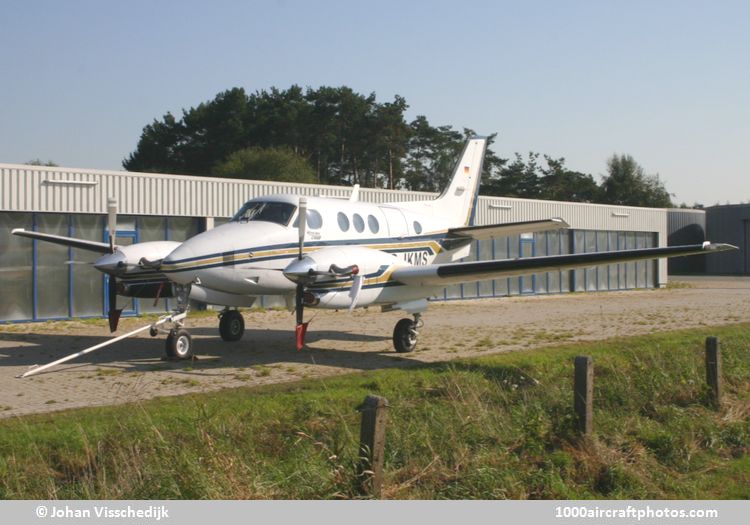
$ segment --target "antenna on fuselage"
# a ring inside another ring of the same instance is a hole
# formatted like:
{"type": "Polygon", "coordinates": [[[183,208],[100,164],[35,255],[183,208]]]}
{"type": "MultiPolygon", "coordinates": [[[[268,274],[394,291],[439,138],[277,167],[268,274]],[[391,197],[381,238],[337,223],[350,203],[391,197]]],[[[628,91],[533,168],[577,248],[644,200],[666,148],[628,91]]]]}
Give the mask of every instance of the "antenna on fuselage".
{"type": "Polygon", "coordinates": [[[349,202],[358,202],[359,200],[359,195],[360,185],[356,183],[353,187],[352,192],[349,198],[349,202]]]}

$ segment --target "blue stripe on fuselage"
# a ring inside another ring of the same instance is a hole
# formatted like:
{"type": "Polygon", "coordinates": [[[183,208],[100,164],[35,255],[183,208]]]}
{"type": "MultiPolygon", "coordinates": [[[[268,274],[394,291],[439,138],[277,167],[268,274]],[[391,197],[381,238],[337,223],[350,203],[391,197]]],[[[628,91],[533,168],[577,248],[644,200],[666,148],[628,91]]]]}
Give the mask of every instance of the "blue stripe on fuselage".
{"type": "MultiPolygon", "coordinates": [[[[305,247],[313,247],[350,246],[354,245],[366,247],[370,245],[387,244],[406,244],[418,242],[435,241],[442,245],[443,241],[447,238],[445,233],[428,235],[399,238],[398,240],[391,238],[380,238],[359,240],[355,239],[311,242],[305,243],[305,247]]],[[[243,254],[266,251],[289,249],[298,247],[298,243],[285,243],[283,244],[261,246],[232,251],[220,252],[204,255],[191,257],[174,261],[169,261],[165,263],[172,266],[219,257],[234,257],[243,254]]],[[[260,256],[249,259],[223,261],[215,263],[187,268],[165,269],[161,268],[160,271],[164,273],[176,273],[191,270],[199,270],[232,265],[254,263],[282,259],[288,259],[294,257],[293,253],[269,256],[260,256]]],[[[434,254],[434,250],[430,246],[419,247],[389,248],[382,250],[387,253],[398,253],[421,250],[426,250],[434,254]]]]}

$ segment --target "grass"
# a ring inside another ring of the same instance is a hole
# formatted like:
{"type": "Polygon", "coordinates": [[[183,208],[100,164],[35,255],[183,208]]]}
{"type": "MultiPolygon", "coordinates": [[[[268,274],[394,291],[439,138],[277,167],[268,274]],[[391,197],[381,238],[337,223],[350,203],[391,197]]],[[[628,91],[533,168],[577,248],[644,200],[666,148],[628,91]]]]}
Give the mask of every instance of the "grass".
{"type": "Polygon", "coordinates": [[[701,329],[511,353],[400,370],[394,369],[257,388],[242,388],[111,407],[72,410],[0,421],[0,497],[8,499],[145,498],[356,498],[353,486],[360,418],[355,408],[368,393],[386,396],[390,402],[385,463],[384,497],[393,498],[461,499],[470,498],[697,498],[750,498],[750,324],[701,329]],[[582,440],[573,432],[572,393],[572,359],[578,354],[592,355],[595,365],[595,432],[591,439],[582,440]],[[710,410],[703,378],[703,340],[708,334],[721,337],[726,399],[721,411],[710,410]]]}

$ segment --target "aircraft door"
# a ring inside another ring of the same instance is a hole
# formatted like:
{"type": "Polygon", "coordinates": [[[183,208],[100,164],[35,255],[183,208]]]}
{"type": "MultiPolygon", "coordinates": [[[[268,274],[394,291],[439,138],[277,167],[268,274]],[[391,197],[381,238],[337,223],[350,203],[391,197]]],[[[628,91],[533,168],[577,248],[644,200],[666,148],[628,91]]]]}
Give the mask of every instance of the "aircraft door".
{"type": "MultiPolygon", "coordinates": [[[[522,234],[520,237],[520,258],[535,257],[535,242],[533,234],[522,234]]],[[[535,293],[536,284],[535,281],[536,276],[532,274],[533,275],[521,276],[520,279],[520,294],[531,294],[535,293]]]]}
{"type": "Polygon", "coordinates": [[[408,235],[409,233],[408,225],[405,217],[403,213],[400,209],[387,207],[380,207],[380,208],[384,215],[387,223],[390,237],[403,237],[408,235]]]}

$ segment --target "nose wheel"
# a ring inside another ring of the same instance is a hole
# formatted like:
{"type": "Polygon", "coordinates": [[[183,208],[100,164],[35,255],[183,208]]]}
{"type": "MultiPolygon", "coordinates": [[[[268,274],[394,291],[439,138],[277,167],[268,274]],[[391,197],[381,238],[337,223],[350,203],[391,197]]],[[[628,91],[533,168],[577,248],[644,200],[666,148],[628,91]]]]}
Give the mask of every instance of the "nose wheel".
{"type": "Polygon", "coordinates": [[[194,356],[191,334],[186,330],[181,328],[170,330],[166,340],[166,353],[168,357],[185,360],[190,359],[194,356]]]}
{"type": "Polygon", "coordinates": [[[420,314],[415,314],[413,320],[406,318],[400,320],[395,326],[393,334],[393,342],[396,352],[401,353],[408,353],[413,351],[416,347],[419,335],[418,331],[423,325],[420,314]]]}

